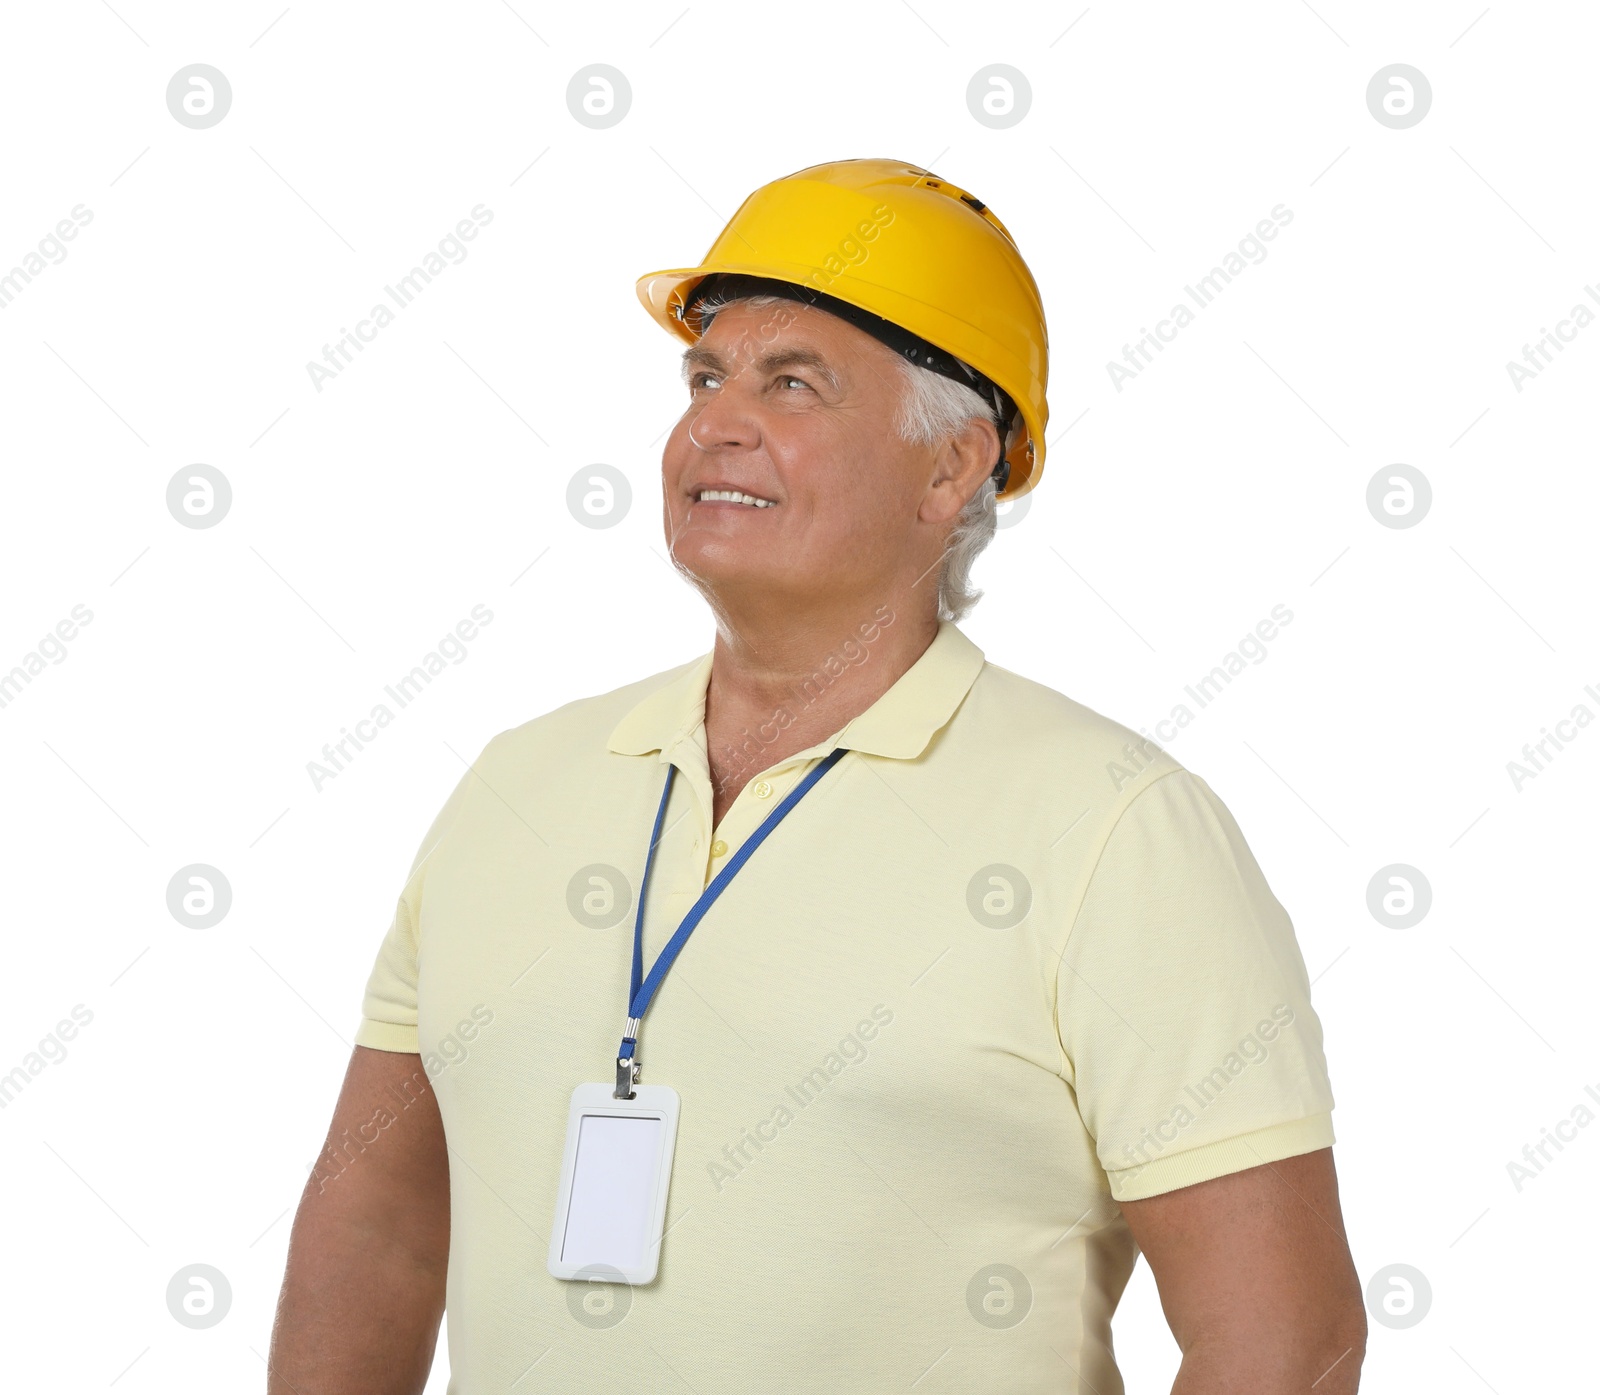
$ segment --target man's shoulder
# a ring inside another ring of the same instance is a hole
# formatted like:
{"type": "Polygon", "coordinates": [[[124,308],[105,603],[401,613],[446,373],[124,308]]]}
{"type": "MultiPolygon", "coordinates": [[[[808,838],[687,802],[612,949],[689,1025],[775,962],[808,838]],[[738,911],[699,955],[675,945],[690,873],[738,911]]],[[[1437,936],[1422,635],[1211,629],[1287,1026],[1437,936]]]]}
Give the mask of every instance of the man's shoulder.
{"type": "Polygon", "coordinates": [[[500,732],[491,743],[498,749],[521,756],[537,749],[572,750],[577,742],[589,749],[603,749],[608,736],[625,715],[648,696],[681,677],[703,659],[703,655],[611,689],[575,699],[500,732]]]}
{"type": "Polygon", "coordinates": [[[1185,768],[1150,735],[1049,685],[988,660],[969,696],[970,715],[996,751],[1019,774],[1030,771],[1052,782],[1074,773],[1098,787],[1103,781],[1114,796],[1136,780],[1141,787],[1152,777],[1185,768]]]}
{"type": "Polygon", "coordinates": [[[1252,858],[1237,818],[1203,774],[1171,755],[1158,740],[1172,740],[1188,722],[1160,718],[1138,729],[1044,684],[993,663],[986,663],[962,716],[966,743],[957,758],[991,773],[1006,793],[998,814],[986,807],[986,817],[1003,817],[1008,810],[1026,825],[1042,821],[1047,827],[1081,827],[1089,847],[1102,850],[1117,828],[1129,829],[1128,838],[1178,867],[1186,859],[1195,864],[1230,857],[1241,867],[1252,858]]]}

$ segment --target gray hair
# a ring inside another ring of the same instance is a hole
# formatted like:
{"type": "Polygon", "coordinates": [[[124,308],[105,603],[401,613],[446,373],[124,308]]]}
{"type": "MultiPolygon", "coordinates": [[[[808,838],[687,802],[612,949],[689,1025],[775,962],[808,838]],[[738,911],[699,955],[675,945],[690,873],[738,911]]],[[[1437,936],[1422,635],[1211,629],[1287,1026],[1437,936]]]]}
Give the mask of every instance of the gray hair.
{"type": "MultiPolygon", "coordinates": [[[[914,445],[934,445],[960,432],[970,420],[994,420],[993,408],[975,390],[896,355],[905,385],[896,422],[899,437],[914,445]]],[[[993,538],[997,530],[996,481],[987,476],[958,515],[947,540],[939,576],[938,613],[940,620],[960,621],[984,593],[970,585],[970,571],[975,560],[993,538]]],[[[700,334],[705,333],[715,312],[738,300],[758,309],[788,303],[784,297],[765,295],[723,297],[714,292],[695,304],[700,334]]]]}

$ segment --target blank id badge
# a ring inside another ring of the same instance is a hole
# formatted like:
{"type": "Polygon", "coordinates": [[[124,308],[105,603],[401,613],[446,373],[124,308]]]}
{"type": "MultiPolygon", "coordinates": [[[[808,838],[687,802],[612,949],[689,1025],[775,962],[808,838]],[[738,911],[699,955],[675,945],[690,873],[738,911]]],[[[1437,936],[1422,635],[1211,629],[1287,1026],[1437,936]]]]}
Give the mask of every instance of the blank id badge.
{"type": "Polygon", "coordinates": [[[679,1096],[670,1086],[638,1084],[632,1100],[616,1099],[610,1083],[579,1084],[572,1092],[559,1188],[548,1260],[549,1272],[558,1279],[608,1279],[612,1269],[628,1284],[648,1284],[657,1274],[679,1114],[679,1096]]]}

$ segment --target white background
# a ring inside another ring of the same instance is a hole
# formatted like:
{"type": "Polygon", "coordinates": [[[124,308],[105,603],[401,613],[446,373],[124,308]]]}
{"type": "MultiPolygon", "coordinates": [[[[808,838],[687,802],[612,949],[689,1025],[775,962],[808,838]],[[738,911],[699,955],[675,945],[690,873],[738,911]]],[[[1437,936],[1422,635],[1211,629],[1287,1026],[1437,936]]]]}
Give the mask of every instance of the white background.
{"type": "MultiPolygon", "coordinates": [[[[694,262],[753,186],[820,160],[882,154],[928,166],[994,205],[1037,273],[1052,330],[1050,456],[1038,491],[977,565],[986,597],[962,626],[990,657],[1137,728],[1151,727],[1277,603],[1295,616],[1253,665],[1168,746],[1225,799],[1296,925],[1328,1042],[1345,1213],[1361,1278],[1403,1262],[1432,1284],[1427,1318],[1401,1331],[1373,1322],[1365,1390],[1551,1391],[1591,1370],[1597,1127],[1585,1128],[1518,1192],[1506,1167],[1600,1083],[1594,1011],[1594,725],[1516,790],[1506,764],[1600,685],[1594,610],[1596,326],[1518,391],[1505,366],[1600,283],[1594,167],[1596,17],[1588,5],[1306,3],[696,5],[210,6],[118,2],[9,10],[0,272],[18,264],[80,203],[94,218],[0,313],[5,465],[0,672],[11,668],[80,603],[94,618],[0,714],[9,946],[0,991],[0,1073],[18,1065],[77,1003],[94,1019],[0,1114],[6,1206],[6,1384],[120,1392],[259,1389],[293,1206],[330,1114],[372,958],[421,835],[468,762],[498,730],[704,653],[710,616],[664,560],[658,442],[681,405],[675,346],[635,301],[637,275],[694,262]],[[466,657],[319,791],[306,766],[479,603],[494,612],[466,657]],[[305,368],[480,202],[494,219],[444,273],[320,393],[305,368]],[[1293,222],[1137,379],[1116,388],[1105,367],[1280,203],[1293,222]],[[234,1297],[222,1324],[192,1332],[167,1314],[167,1281],[193,1261],[221,1269],[234,1297]],[[568,481],[595,462],[627,474],[635,506],[615,528],[582,528],[565,507],[568,481]],[[168,480],[201,461],[231,481],[232,510],[212,529],[182,528],[165,507],[168,480]],[[167,882],[191,862],[223,870],[234,904],[214,929],[182,926],[166,909],[167,882]],[[167,82],[192,62],[220,68],[233,88],[225,120],[195,131],[168,114],[167,82]],[[1394,62],[1426,73],[1433,104],[1420,124],[1391,130],[1368,112],[1368,79],[1394,62]],[[568,79],[593,62],[626,74],[632,108],[610,129],[585,128],[567,110],[568,79]],[[1434,502],[1414,528],[1383,527],[1366,508],[1368,480],[1398,462],[1426,475],[1434,502]],[[1412,929],[1384,926],[1366,908],[1373,873],[1394,862],[1425,873],[1433,906],[1412,929]],[[992,130],[968,112],[968,81],[993,62],[1021,70],[1033,94],[1024,120],[992,130]]],[[[1116,1321],[1130,1391],[1166,1391],[1179,1359],[1142,1262],[1116,1321]]]]}

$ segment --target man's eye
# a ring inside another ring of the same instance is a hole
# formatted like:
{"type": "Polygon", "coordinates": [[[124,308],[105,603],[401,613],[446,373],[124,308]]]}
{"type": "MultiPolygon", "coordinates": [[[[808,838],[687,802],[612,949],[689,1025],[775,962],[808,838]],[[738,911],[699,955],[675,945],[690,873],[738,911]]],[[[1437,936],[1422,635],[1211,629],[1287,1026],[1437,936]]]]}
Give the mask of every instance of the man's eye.
{"type": "Polygon", "coordinates": [[[703,371],[697,371],[690,376],[689,385],[692,391],[707,387],[714,386],[719,380],[711,373],[703,371]]]}
{"type": "Polygon", "coordinates": [[[787,388],[792,384],[802,388],[809,388],[809,384],[800,378],[791,375],[782,377],[778,381],[780,386],[787,388]]]}

